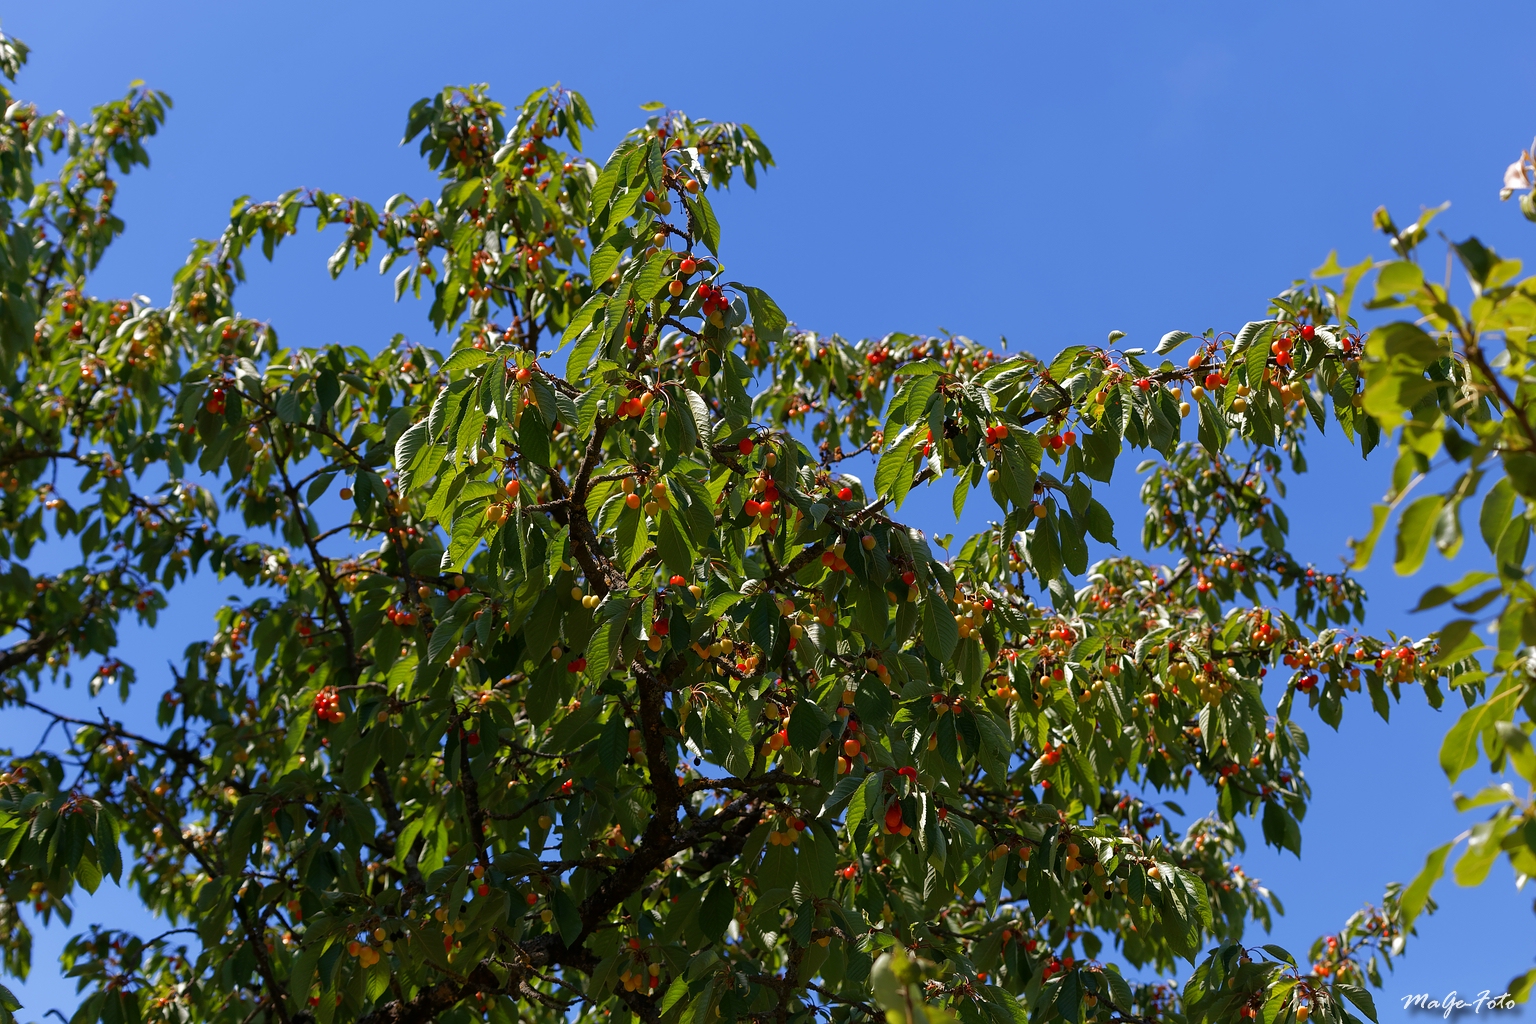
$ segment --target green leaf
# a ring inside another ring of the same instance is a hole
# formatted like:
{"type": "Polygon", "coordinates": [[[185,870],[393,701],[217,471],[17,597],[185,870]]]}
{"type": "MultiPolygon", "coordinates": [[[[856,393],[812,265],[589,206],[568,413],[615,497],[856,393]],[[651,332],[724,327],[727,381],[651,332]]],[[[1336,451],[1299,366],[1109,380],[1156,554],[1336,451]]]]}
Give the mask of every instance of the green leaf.
{"type": "Polygon", "coordinates": [[[1398,575],[1411,575],[1421,567],[1436,525],[1436,520],[1444,503],[1442,495],[1426,495],[1416,500],[1401,514],[1398,525],[1394,569],[1398,575]]]}
{"type": "Polygon", "coordinates": [[[1344,996],[1364,1013],[1368,1019],[1374,1022],[1378,1020],[1377,1013],[1372,995],[1365,989],[1356,985],[1339,982],[1334,985],[1334,990],[1344,996]]]}
{"type": "Polygon", "coordinates": [[[394,452],[394,464],[401,473],[409,468],[416,456],[429,440],[427,421],[423,420],[413,425],[402,433],[396,441],[394,452]]]}
{"type": "Polygon", "coordinates": [[[701,193],[697,197],[686,200],[691,222],[698,233],[698,238],[713,254],[718,255],[719,237],[720,228],[708,199],[701,193]]]}
{"type": "Polygon", "coordinates": [[[1296,967],[1296,962],[1292,955],[1284,948],[1276,944],[1263,944],[1262,947],[1269,955],[1293,967],[1296,967]]]}
{"type": "Polygon", "coordinates": [[[1088,531],[1094,538],[1102,543],[1106,543],[1114,547],[1118,547],[1114,534],[1114,524],[1111,516],[1107,509],[1096,500],[1090,500],[1085,518],[1085,523],[1088,531]]]}
{"type": "Polygon", "coordinates": [[[1516,723],[1500,721],[1495,723],[1495,729],[1507,758],[1516,771],[1529,782],[1536,784],[1536,748],[1523,730],[1516,723]]]}
{"type": "Polygon", "coordinates": [[[1439,649],[1430,663],[1434,665],[1447,665],[1469,658],[1484,646],[1474,632],[1476,624],[1472,619],[1456,619],[1443,627],[1438,636],[1439,649]]]}
{"type": "Polygon", "coordinates": [[[331,943],[327,940],[316,937],[304,943],[290,968],[289,981],[289,997],[297,1005],[305,1005],[321,956],[331,943]]]}
{"type": "Polygon", "coordinates": [[[1478,761],[1478,739],[1485,729],[1491,729],[1495,722],[1509,719],[1518,703],[1521,692],[1519,688],[1512,686],[1467,710],[1447,734],[1440,750],[1440,764],[1452,782],[1462,773],[1478,761]]]}
{"type": "MultiPolygon", "coordinates": [[[[608,280],[619,264],[621,253],[614,247],[605,243],[594,250],[589,261],[590,276],[594,285],[599,285],[608,280]]],[[[592,311],[587,314],[587,323],[591,322],[597,311],[608,300],[603,293],[599,292],[594,294],[582,308],[584,314],[590,306],[592,311]]]]}
{"type": "Polygon", "coordinates": [[[574,946],[582,931],[581,915],[577,904],[563,886],[553,891],[553,906],[554,916],[563,941],[569,946],[574,946]]]}
{"type": "Polygon", "coordinates": [[[699,925],[706,941],[713,943],[720,941],[734,914],[735,901],[730,887],[723,881],[716,881],[705,898],[699,910],[699,925]]]}
{"type": "Polygon", "coordinates": [[[1390,515],[1391,509],[1387,506],[1378,504],[1372,507],[1372,526],[1366,537],[1362,541],[1351,538],[1350,545],[1355,553],[1349,567],[1357,571],[1367,568],[1377,543],[1390,515]]]}
{"type": "Polygon", "coordinates": [[[115,821],[110,813],[103,811],[97,814],[95,829],[95,843],[102,870],[116,882],[121,882],[122,863],[121,852],[118,844],[119,836],[115,821]]]}
{"type": "Polygon", "coordinates": [[[824,711],[813,701],[803,698],[796,703],[792,711],[787,728],[789,742],[796,750],[804,752],[814,749],[819,743],[830,722],[824,711]]]}
{"type": "Polygon", "coordinates": [[[747,297],[753,327],[760,340],[772,344],[777,344],[782,341],[784,331],[788,324],[788,319],[771,297],[762,289],[732,282],[733,286],[744,292],[747,297]]]}
{"type": "Polygon", "coordinates": [[[869,812],[867,792],[862,780],[855,780],[856,788],[849,799],[844,817],[844,831],[849,836],[853,836],[861,823],[865,820],[869,812]]]}
{"type": "Polygon", "coordinates": [[[959,639],[958,626],[948,608],[941,598],[931,592],[923,600],[923,640],[931,655],[941,663],[948,662],[954,651],[959,639]]]}
{"type": "Polygon", "coordinates": [[[456,375],[461,371],[472,369],[481,366],[495,358],[494,353],[488,350],[469,347],[463,347],[454,351],[442,366],[442,371],[450,375],[456,375]]]}
{"type": "Polygon", "coordinates": [[[896,496],[899,489],[902,498],[907,489],[901,487],[903,482],[909,485],[913,475],[911,465],[913,451],[920,437],[917,427],[909,427],[888,446],[878,462],[874,481],[876,493],[882,496],[891,496],[899,506],[900,498],[896,496]]]}
{"type": "Polygon", "coordinates": [[[673,978],[666,991],[656,1012],[658,1017],[664,1017],[687,996],[689,989],[686,976],[679,974],[673,978]]]}
{"type": "Polygon", "coordinates": [[[1515,494],[1512,484],[1507,477],[1500,477],[1489,490],[1483,501],[1479,517],[1480,531],[1490,553],[1497,553],[1499,542],[1513,513],[1515,494]]]}
{"type": "Polygon", "coordinates": [[[1418,291],[1423,285],[1424,277],[1422,269],[1415,263],[1406,260],[1388,262],[1381,265],[1378,271],[1376,293],[1378,299],[1402,295],[1408,295],[1418,291]]]}
{"type": "MultiPolygon", "coordinates": [[[[560,346],[562,348],[578,338],[590,327],[598,314],[604,309],[607,295],[600,291],[595,291],[583,304],[572,317],[562,334],[560,346]]],[[[580,370],[587,364],[584,358],[578,365],[574,351],[567,365],[572,370],[580,370]]]]}
{"type": "Polygon", "coordinates": [[[1419,602],[1411,611],[1417,612],[1428,610],[1450,601],[1476,586],[1497,579],[1496,574],[1480,571],[1474,571],[1467,574],[1460,580],[1451,584],[1433,586],[1422,595],[1419,602]]]}
{"type": "Polygon", "coordinates": [[[694,558],[693,550],[679,521],[678,515],[674,509],[667,509],[661,513],[658,526],[657,548],[669,573],[691,577],[694,558]]]}

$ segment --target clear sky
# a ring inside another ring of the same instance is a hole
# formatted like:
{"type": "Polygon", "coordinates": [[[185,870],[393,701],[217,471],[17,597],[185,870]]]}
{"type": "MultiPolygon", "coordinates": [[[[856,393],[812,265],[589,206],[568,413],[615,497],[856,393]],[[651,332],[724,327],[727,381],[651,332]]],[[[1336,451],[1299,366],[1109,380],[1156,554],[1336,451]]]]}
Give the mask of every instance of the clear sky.
{"type": "MultiPolygon", "coordinates": [[[[1536,63],[1516,5],[1394,3],[1180,4],[774,3],[684,7],[640,4],[95,2],[13,5],[2,26],[35,48],[17,94],[80,117],[139,77],[176,100],[167,128],[149,145],[154,166],[123,183],[118,208],[130,226],[93,283],[98,294],[144,293],[161,302],[192,238],[217,235],[235,198],[313,185],[381,202],[394,192],[434,193],[434,177],[399,137],[407,105],[449,83],[486,82],[508,104],[555,80],[585,93],[600,122],[588,152],[599,161],[649,100],[756,126],[778,160],[753,193],[742,186],[717,204],[730,276],[765,287],[800,326],[852,335],[945,329],[1045,354],[1121,330],[1149,348],[1167,330],[1233,329],[1263,314],[1266,299],[1338,248],[1343,261],[1386,251],[1370,230],[1370,211],[1384,202],[1404,221],[1424,206],[1453,201],[1438,224],[1456,239],[1473,232],[1507,255],[1536,248],[1536,229],[1496,197],[1502,169],[1536,133],[1530,94],[1536,63]]],[[[1278,891],[1287,911],[1273,938],[1298,953],[1392,881],[1410,880],[1427,850],[1463,830],[1435,755],[1454,712],[1433,713],[1412,693],[1386,726],[1355,703],[1337,735],[1302,710],[1315,745],[1307,771],[1316,795],[1300,860],[1261,849],[1257,827],[1244,866],[1278,891]]],[[[1403,1020],[1402,995],[1495,989],[1534,962],[1536,927],[1527,901],[1502,863],[1480,890],[1438,889],[1441,904],[1378,997],[1383,1020],[1403,1020]]],[[[389,281],[364,272],[330,283],[323,262],[335,241],[307,234],[288,242],[275,266],[251,262],[241,312],[272,320],[285,342],[376,345],[396,331],[430,338],[422,307],[390,304],[389,281]]],[[[1388,480],[1389,451],[1364,462],[1333,435],[1311,448],[1312,469],[1287,502],[1297,554],[1333,568],[1388,480]]],[[[1428,582],[1473,567],[1472,553],[1452,567],[1433,556],[1423,578],[1403,584],[1382,564],[1367,571],[1372,629],[1424,634],[1436,622],[1406,614],[1428,582]]],[[[130,641],[146,698],[155,699],[162,660],[205,631],[207,602],[223,592],[209,583],[189,590],[166,630],[130,641]]],[[[23,1020],[74,1002],[56,966],[57,933],[41,937],[23,1020]]],[[[1135,479],[1124,475],[1111,499],[1123,545],[1140,533],[1135,479]]],[[[947,492],[908,502],[905,517],[937,533],[951,529],[947,492]]],[[[76,919],[122,921],[132,914],[131,899],[107,885],[76,919]]],[[[29,743],[28,724],[0,721],[0,743],[29,743]]],[[[966,527],[977,527],[985,502],[972,500],[966,527]]]]}

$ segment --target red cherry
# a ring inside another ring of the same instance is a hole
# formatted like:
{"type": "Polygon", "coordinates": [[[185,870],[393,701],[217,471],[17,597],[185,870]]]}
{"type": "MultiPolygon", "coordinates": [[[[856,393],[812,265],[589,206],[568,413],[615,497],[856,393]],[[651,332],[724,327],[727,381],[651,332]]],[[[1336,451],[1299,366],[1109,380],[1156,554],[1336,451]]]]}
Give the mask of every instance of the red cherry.
{"type": "Polygon", "coordinates": [[[695,259],[690,256],[683,259],[679,266],[679,271],[685,275],[690,275],[696,271],[697,267],[697,263],[695,259]]]}
{"type": "Polygon", "coordinates": [[[845,486],[838,491],[837,495],[839,499],[844,501],[851,500],[853,496],[853,492],[851,488],[845,486]]]}
{"type": "Polygon", "coordinates": [[[903,824],[903,815],[902,810],[899,804],[893,804],[886,813],[885,818],[885,824],[888,831],[892,832],[896,832],[900,830],[903,824]]]}
{"type": "Polygon", "coordinates": [[[686,578],[680,575],[674,575],[669,579],[669,584],[673,586],[681,586],[686,585],[686,578]]]}
{"type": "Polygon", "coordinates": [[[751,454],[755,446],[753,441],[749,438],[744,438],[737,444],[741,455],[745,456],[751,454]]]}
{"type": "Polygon", "coordinates": [[[916,578],[915,572],[909,570],[909,571],[903,573],[901,577],[903,583],[909,587],[913,586],[915,584],[916,578]]]}

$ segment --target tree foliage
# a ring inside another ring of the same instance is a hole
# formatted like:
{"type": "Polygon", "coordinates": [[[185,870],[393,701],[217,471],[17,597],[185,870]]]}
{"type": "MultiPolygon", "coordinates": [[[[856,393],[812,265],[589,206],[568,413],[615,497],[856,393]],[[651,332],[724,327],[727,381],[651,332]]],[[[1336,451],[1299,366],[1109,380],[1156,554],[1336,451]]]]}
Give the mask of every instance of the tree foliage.
{"type": "MultiPolygon", "coordinates": [[[[1401,258],[1376,269],[1377,304],[1417,304],[1427,321],[1363,332],[1348,314],[1367,265],[1344,269],[1343,287],[1297,284],[1237,331],[1167,335],[1154,355],[1116,344],[1010,357],[960,337],[845,338],[799,330],[763,289],[727,278],[712,193],[773,164],[753,129],[658,108],[599,165],[580,152],[593,116],[578,93],[545,88],[508,111],[479,87],[451,88],[410,108],[405,134],[443,179],[439,196],[369,202],[313,190],[237,205],[221,238],[196,244],[164,304],[92,296],[88,275],[123,225],[111,214],[117,175],[139,166],[170,101],[140,86],[81,125],[10,98],[0,133],[0,308],[3,700],[61,728],[0,773],[0,928],[7,971],[24,976],[32,942],[19,908],[70,919],[72,894],[112,877],[168,923],[153,938],[95,924],[73,934],[64,961],[83,989],[76,1021],[561,1021],[578,1018],[968,1021],[1354,1019],[1428,900],[1430,878],[1360,913],[1298,961],[1281,947],[1246,944],[1280,903],[1236,864],[1248,828],[1299,855],[1308,791],[1298,700],[1335,728],[1356,692],[1384,717],[1405,689],[1458,690],[1470,707],[1445,747],[1453,775],[1485,751],[1531,774],[1526,665],[1528,499],[1536,490],[1521,370],[1535,290],[1475,241],[1458,246],[1479,293],[1465,316],[1410,261],[1425,231],[1386,226],[1401,258]],[[1480,664],[1470,618],[1432,639],[1363,636],[1364,592],[1351,575],[1300,564],[1288,550],[1284,487],[1326,426],[1366,452],[1396,432],[1400,502],[1441,451],[1469,468],[1447,495],[1408,503],[1397,535],[1400,571],[1461,543],[1457,506],[1495,475],[1479,524],[1501,568],[1425,598],[1477,611],[1505,596],[1493,675],[1480,664]],[[235,298],[252,248],[268,259],[307,220],[341,234],[331,272],[377,263],[422,302],[443,344],[283,348],[272,325],[239,313],[235,298]],[[91,692],[147,686],[115,654],[124,623],[154,624],[171,590],[203,570],[240,588],[158,688],[158,732],[67,715],[50,698],[80,670],[91,692]],[[939,539],[897,518],[912,488],[941,485],[994,511],[977,536],[939,539]],[[1143,545],[1167,564],[1123,556],[1100,492],[1142,450],[1143,545]],[[1121,965],[1163,972],[1198,965],[1183,990],[1134,981],[1121,965]],[[1186,821],[1185,794],[1215,793],[1213,813],[1186,821]]],[[[1476,882],[1501,848],[1526,874],[1522,805],[1512,793],[1455,871],[1476,882]]],[[[13,78],[27,51],[7,39],[0,69],[13,78]]]]}

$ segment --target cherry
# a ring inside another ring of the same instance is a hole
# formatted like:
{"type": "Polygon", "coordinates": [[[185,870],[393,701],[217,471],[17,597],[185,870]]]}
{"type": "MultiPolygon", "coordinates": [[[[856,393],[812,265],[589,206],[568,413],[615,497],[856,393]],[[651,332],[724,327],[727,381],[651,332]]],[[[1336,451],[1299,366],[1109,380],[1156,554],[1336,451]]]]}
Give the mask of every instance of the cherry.
{"type": "Polygon", "coordinates": [[[852,499],[853,493],[852,488],[846,486],[837,491],[837,496],[840,500],[847,501],[852,499]]]}
{"type": "Polygon", "coordinates": [[[679,271],[685,275],[691,275],[697,270],[697,262],[692,256],[683,258],[679,266],[679,271]]]}
{"type": "Polygon", "coordinates": [[[741,455],[745,456],[751,454],[755,446],[753,441],[749,438],[743,438],[738,444],[738,449],[741,455]]]}
{"type": "Polygon", "coordinates": [[[897,804],[893,804],[887,811],[885,817],[885,826],[889,832],[899,832],[903,825],[903,816],[901,807],[897,804]]]}

